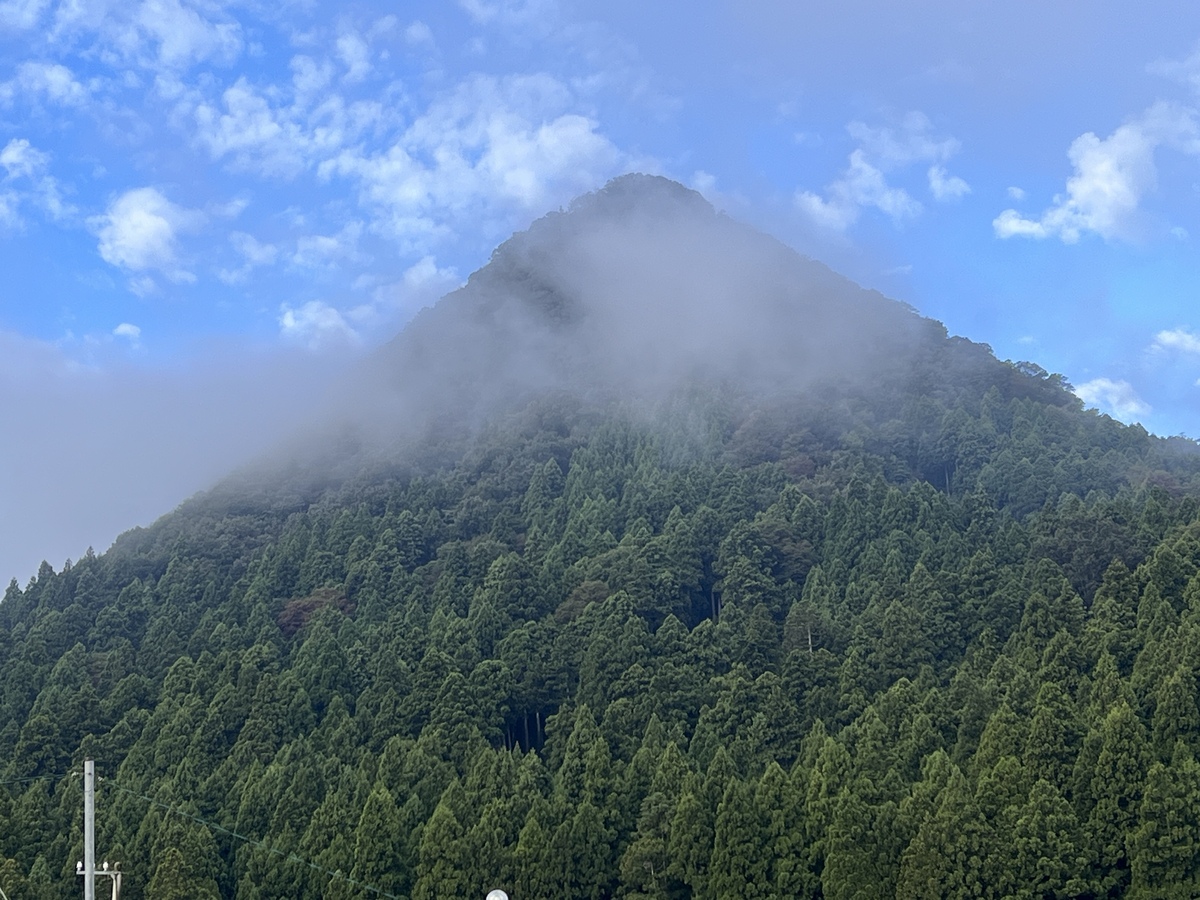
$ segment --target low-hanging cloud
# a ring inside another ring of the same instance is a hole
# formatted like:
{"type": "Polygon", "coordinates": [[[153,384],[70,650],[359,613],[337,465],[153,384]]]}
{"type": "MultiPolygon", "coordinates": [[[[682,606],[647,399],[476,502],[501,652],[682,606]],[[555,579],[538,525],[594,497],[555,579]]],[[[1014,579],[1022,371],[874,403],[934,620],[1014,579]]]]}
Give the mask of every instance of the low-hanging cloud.
{"type": "MultiPolygon", "coordinates": [[[[122,530],[149,524],[190,496],[274,446],[310,415],[312,408],[344,361],[333,355],[315,356],[309,352],[263,351],[244,346],[198,348],[190,360],[167,368],[121,364],[118,349],[92,364],[81,364],[57,345],[0,331],[0,414],[6,422],[20,423],[20,438],[0,441],[0,583],[16,577],[23,585],[44,558],[57,568],[67,558],[78,559],[90,545],[102,552],[122,530]]],[[[135,324],[123,323],[113,328],[111,341],[143,343],[147,336],[135,324]]]]}
{"type": "Polygon", "coordinates": [[[918,341],[923,322],[907,308],[861,288],[768,237],[719,215],[700,195],[666,179],[638,175],[620,178],[573,204],[567,212],[548,215],[497,248],[490,263],[433,308],[420,313],[397,339],[379,350],[349,388],[337,409],[345,420],[393,445],[398,431],[412,433],[431,421],[481,422],[547,391],[654,406],[661,400],[701,384],[718,384],[763,395],[805,389],[824,379],[872,380],[889,366],[901,365],[918,341]]]}

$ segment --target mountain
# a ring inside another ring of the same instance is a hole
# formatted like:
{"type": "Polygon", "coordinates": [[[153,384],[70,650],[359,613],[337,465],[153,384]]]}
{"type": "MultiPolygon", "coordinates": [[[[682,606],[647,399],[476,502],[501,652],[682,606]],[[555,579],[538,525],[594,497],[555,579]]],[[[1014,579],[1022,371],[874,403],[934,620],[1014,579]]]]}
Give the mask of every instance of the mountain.
{"type": "Polygon", "coordinates": [[[0,607],[0,884],[9,897],[65,898],[77,892],[81,760],[92,756],[100,773],[97,838],[101,856],[123,862],[125,898],[481,897],[497,886],[520,898],[1190,896],[1200,891],[1200,704],[1200,459],[1190,441],[1159,439],[1083,408],[1063,380],[1030,363],[1012,363],[715,211],[698,195],[663,179],[629,175],[514,234],[463,287],[426,311],[343,385],[330,422],[99,554],[8,588],[0,607]]]}

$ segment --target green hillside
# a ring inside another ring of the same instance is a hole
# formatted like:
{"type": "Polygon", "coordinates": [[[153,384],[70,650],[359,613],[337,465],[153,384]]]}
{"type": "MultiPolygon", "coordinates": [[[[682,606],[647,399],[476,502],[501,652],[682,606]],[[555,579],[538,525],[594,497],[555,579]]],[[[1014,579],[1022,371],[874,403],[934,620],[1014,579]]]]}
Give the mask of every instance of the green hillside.
{"type": "Polygon", "coordinates": [[[1014,364],[720,216],[678,185],[625,179],[509,240],[465,287],[422,316],[353,380],[337,439],[311,435],[96,554],[8,589],[0,606],[0,887],[11,899],[78,896],[83,758],[94,757],[100,776],[97,852],[123,865],[125,900],[480,897],[496,886],[525,898],[1196,897],[1200,887],[1200,455],[1190,440],[1162,440],[1083,408],[1061,379],[1027,363],[1014,364]],[[688,287],[671,299],[674,270],[688,287]]]}

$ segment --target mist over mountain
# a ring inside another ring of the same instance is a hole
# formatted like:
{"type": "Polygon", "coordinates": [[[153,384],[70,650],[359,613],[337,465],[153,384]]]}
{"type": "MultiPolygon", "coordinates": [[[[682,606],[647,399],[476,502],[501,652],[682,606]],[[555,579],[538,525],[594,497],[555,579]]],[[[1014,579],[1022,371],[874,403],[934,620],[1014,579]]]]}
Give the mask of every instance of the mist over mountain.
{"type": "Polygon", "coordinates": [[[383,397],[400,419],[449,410],[476,420],[550,388],[589,396],[657,399],[690,383],[727,384],[762,393],[796,389],[822,379],[877,376],[912,355],[926,322],[899,304],[862,289],[768,237],[717,213],[700,195],[664,178],[631,174],[575,201],[568,210],[548,215],[497,248],[488,264],[470,277],[466,285],[421,314],[372,360],[359,387],[372,404],[383,397]]]}
{"type": "MultiPolygon", "coordinates": [[[[408,442],[435,426],[471,429],[550,391],[590,403],[622,402],[650,413],[667,399],[698,390],[719,389],[762,400],[815,392],[877,391],[900,385],[917,389],[936,364],[939,380],[1001,385],[1006,392],[1042,389],[997,363],[985,346],[947,337],[944,327],[903,304],[863,288],[766,235],[717,212],[701,195],[663,177],[628,174],[544,217],[503,243],[465,285],[419,313],[393,341],[378,350],[337,390],[327,421],[336,441],[378,449],[408,442]]],[[[1054,403],[1076,403],[1069,394],[1050,392],[1054,403]]],[[[309,452],[323,440],[307,438],[301,443],[309,452]]]]}

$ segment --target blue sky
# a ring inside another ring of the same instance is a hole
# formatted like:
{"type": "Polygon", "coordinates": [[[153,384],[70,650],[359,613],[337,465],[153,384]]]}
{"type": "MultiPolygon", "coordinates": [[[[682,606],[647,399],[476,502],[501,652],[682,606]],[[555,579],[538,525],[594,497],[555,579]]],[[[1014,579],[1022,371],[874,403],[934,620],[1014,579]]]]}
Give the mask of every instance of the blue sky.
{"type": "Polygon", "coordinates": [[[648,4],[617,0],[470,0],[397,4],[194,0],[0,0],[0,408],[7,424],[0,463],[0,577],[26,579],[43,556],[56,565],[157,516],[270,442],[345,362],[392,336],[414,312],[458,284],[512,231],[625,170],[659,172],[699,189],[716,205],[1013,359],[1030,359],[1067,377],[1088,404],[1162,434],[1200,435],[1200,261],[1200,8],[1189,2],[984,2],[848,0],[839,4],[753,0],[648,4]]]}

